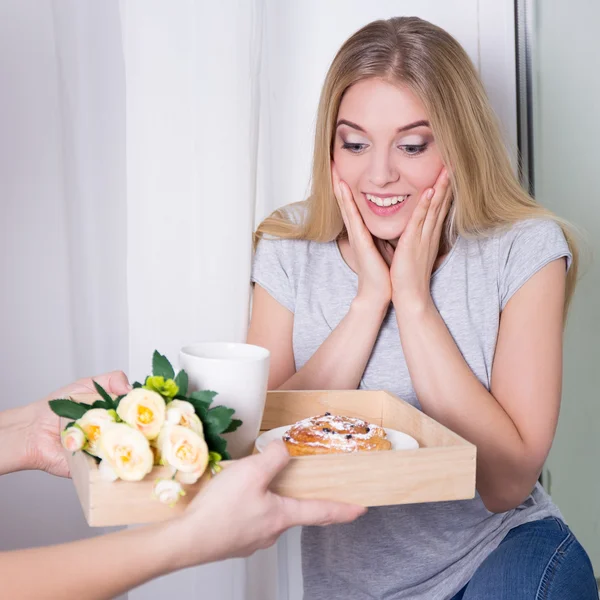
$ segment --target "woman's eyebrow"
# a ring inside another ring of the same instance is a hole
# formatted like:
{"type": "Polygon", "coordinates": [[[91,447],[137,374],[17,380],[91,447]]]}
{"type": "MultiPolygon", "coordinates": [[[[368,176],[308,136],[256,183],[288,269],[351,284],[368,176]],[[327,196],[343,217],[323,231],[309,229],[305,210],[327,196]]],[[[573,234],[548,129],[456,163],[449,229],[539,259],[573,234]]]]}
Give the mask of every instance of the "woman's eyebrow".
{"type": "MultiPolygon", "coordinates": [[[[420,120],[401,127],[397,129],[397,133],[404,132],[415,128],[424,126],[426,127],[430,127],[430,123],[426,120],[420,120]]],[[[337,122],[336,128],[342,125],[346,125],[361,132],[366,133],[365,129],[359,125],[345,119],[342,119],[337,122]]]]}
{"type": "Polygon", "coordinates": [[[342,125],[346,125],[361,132],[366,133],[366,131],[360,126],[350,121],[343,119],[342,119],[337,122],[336,128],[342,125]]]}

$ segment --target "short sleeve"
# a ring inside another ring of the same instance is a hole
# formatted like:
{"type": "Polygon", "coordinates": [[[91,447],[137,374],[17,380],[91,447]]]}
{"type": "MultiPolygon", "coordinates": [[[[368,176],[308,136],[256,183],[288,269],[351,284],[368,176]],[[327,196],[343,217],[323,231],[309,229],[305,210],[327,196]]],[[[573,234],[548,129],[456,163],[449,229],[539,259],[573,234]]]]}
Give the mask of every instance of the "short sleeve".
{"type": "Polygon", "coordinates": [[[292,274],[293,257],[289,255],[292,249],[289,240],[263,238],[258,243],[253,259],[251,281],[260,285],[279,303],[292,312],[295,312],[295,297],[292,274]]]}
{"type": "Polygon", "coordinates": [[[549,263],[560,258],[566,258],[566,268],[569,269],[572,261],[572,255],[561,227],[554,221],[547,219],[536,219],[521,222],[514,226],[500,238],[499,251],[499,285],[501,310],[503,310],[510,299],[531,277],[549,263]]]}

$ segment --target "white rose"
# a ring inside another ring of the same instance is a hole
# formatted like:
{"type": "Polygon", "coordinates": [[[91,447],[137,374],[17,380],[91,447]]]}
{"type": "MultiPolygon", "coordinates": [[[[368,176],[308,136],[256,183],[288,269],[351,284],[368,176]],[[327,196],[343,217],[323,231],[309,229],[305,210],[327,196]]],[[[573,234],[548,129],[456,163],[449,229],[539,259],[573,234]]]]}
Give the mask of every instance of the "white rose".
{"type": "Polygon", "coordinates": [[[204,474],[205,469],[190,473],[179,471],[176,472],[176,480],[184,484],[195,484],[200,478],[204,474]]]}
{"type": "Polygon", "coordinates": [[[118,479],[118,475],[107,460],[102,460],[98,467],[99,472],[102,479],[109,482],[113,482],[118,479]]]}
{"type": "Polygon", "coordinates": [[[104,409],[98,408],[88,410],[76,423],[83,431],[87,440],[87,444],[83,447],[87,452],[95,456],[102,458],[101,453],[101,449],[99,441],[104,431],[115,423],[114,411],[110,412],[104,409]]]}
{"type": "Polygon", "coordinates": [[[163,463],[167,464],[184,473],[203,473],[208,463],[208,448],[204,439],[194,431],[185,427],[177,425],[166,425],[161,431],[157,444],[161,457],[163,463]]]}
{"type": "Polygon", "coordinates": [[[158,436],[165,419],[166,406],[163,398],[159,393],[142,388],[137,388],[128,393],[120,402],[117,411],[118,416],[124,421],[142,433],[147,439],[152,440],[158,436]]]}
{"type": "Polygon", "coordinates": [[[190,402],[179,400],[173,400],[167,405],[166,412],[166,422],[172,425],[180,425],[193,430],[201,436],[203,436],[203,428],[201,420],[195,412],[194,406],[190,402]]]}
{"type": "Polygon", "coordinates": [[[186,493],[179,482],[172,480],[163,480],[165,479],[156,481],[154,489],[154,494],[160,502],[173,506],[186,493]]]}
{"type": "Polygon", "coordinates": [[[82,429],[76,425],[75,425],[61,432],[61,443],[66,450],[70,452],[75,452],[81,450],[84,446],[86,442],[86,438],[82,429]]]}
{"type": "Polygon", "coordinates": [[[101,440],[101,446],[104,460],[109,464],[119,478],[128,481],[138,481],[144,478],[153,468],[153,455],[147,438],[138,430],[123,423],[113,425],[102,433],[101,440]]]}

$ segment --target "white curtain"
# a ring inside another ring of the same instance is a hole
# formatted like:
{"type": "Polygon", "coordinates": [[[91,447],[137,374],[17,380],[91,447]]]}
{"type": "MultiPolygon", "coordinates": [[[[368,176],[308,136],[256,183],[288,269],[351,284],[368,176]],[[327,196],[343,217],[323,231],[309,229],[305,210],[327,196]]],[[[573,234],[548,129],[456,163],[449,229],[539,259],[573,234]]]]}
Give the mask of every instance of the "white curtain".
{"type": "Polygon", "coordinates": [[[119,9],[116,3],[79,2],[75,0],[53,0],[52,9],[57,71],[57,84],[61,118],[64,195],[67,223],[69,282],[74,300],[70,305],[73,337],[75,369],[77,373],[89,374],[127,366],[128,352],[127,274],[124,261],[127,245],[126,164],[125,147],[125,83],[119,9]]]}
{"type": "MultiPolygon", "coordinates": [[[[45,0],[2,0],[0,6],[0,198],[4,228],[0,243],[0,322],[3,389],[0,398],[0,410],[32,402],[78,377],[128,366],[128,342],[125,257],[126,233],[123,54],[121,47],[118,5],[45,0]]],[[[87,527],[71,482],[34,471],[0,477],[0,550],[57,543],[102,533],[87,527]]]]}
{"type": "MultiPolygon", "coordinates": [[[[317,102],[323,79],[337,48],[352,32],[373,19],[414,14],[437,23],[454,34],[477,63],[511,143],[515,141],[513,3],[508,0],[461,0],[450,3],[439,0],[344,0],[289,2],[278,0],[177,1],[151,0],[10,0],[2,5],[13,28],[15,14],[20,18],[20,36],[0,36],[5,53],[0,67],[37,64],[40,78],[21,85],[27,98],[46,89],[50,95],[37,97],[33,113],[49,106],[42,123],[53,135],[43,141],[41,156],[51,157],[47,175],[55,208],[44,217],[48,199],[39,188],[28,210],[15,202],[12,209],[43,253],[43,239],[55,241],[59,252],[52,265],[61,298],[52,312],[67,340],[64,352],[51,357],[48,377],[39,383],[50,386],[58,364],[69,363],[61,378],[85,375],[121,367],[135,380],[147,374],[154,348],[173,358],[184,343],[207,340],[244,340],[248,321],[252,229],[273,208],[307,197],[317,102]],[[11,61],[9,41],[20,48],[26,58],[11,61]],[[40,215],[55,225],[58,237],[38,223],[40,215]]],[[[233,600],[299,600],[302,596],[298,530],[287,534],[276,547],[246,560],[233,560],[171,575],[130,592],[131,600],[162,598],[233,600]]],[[[21,329],[34,309],[24,301],[22,322],[6,323],[13,340],[22,340],[21,329]]],[[[49,324],[29,333],[32,344],[55,334],[49,324]]],[[[33,132],[25,139],[14,125],[16,143],[41,144],[33,132]]],[[[25,244],[14,236],[4,254],[24,251],[25,244]]],[[[21,350],[14,362],[27,360],[27,344],[12,344],[21,350]]],[[[23,262],[29,270],[51,279],[46,269],[23,262]]],[[[4,143],[1,156],[10,164],[12,144],[4,143]]],[[[12,72],[3,69],[0,76],[10,87],[12,72]]],[[[23,284],[17,292],[28,300],[31,288],[23,284]]],[[[72,489],[62,486],[62,493],[73,504],[72,489]]],[[[45,175],[33,162],[27,173],[45,175]]],[[[19,97],[15,96],[9,110],[19,111],[19,97]]],[[[18,271],[3,265],[3,275],[12,276],[18,271]]],[[[17,146],[18,157],[25,157],[28,149],[17,146]]],[[[86,533],[80,525],[72,537],[86,533]]],[[[23,115],[23,128],[32,120],[23,115]]],[[[28,198],[25,187],[19,197],[28,198]]]]}

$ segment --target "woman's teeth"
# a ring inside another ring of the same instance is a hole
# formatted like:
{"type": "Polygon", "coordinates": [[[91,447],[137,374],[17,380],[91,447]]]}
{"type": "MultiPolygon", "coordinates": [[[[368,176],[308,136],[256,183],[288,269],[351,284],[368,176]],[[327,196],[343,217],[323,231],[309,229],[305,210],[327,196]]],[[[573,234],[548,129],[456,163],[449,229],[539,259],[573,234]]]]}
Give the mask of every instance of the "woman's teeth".
{"type": "Polygon", "coordinates": [[[407,197],[407,195],[382,198],[368,194],[366,194],[366,198],[378,206],[383,207],[391,206],[400,203],[404,202],[407,197]]]}

